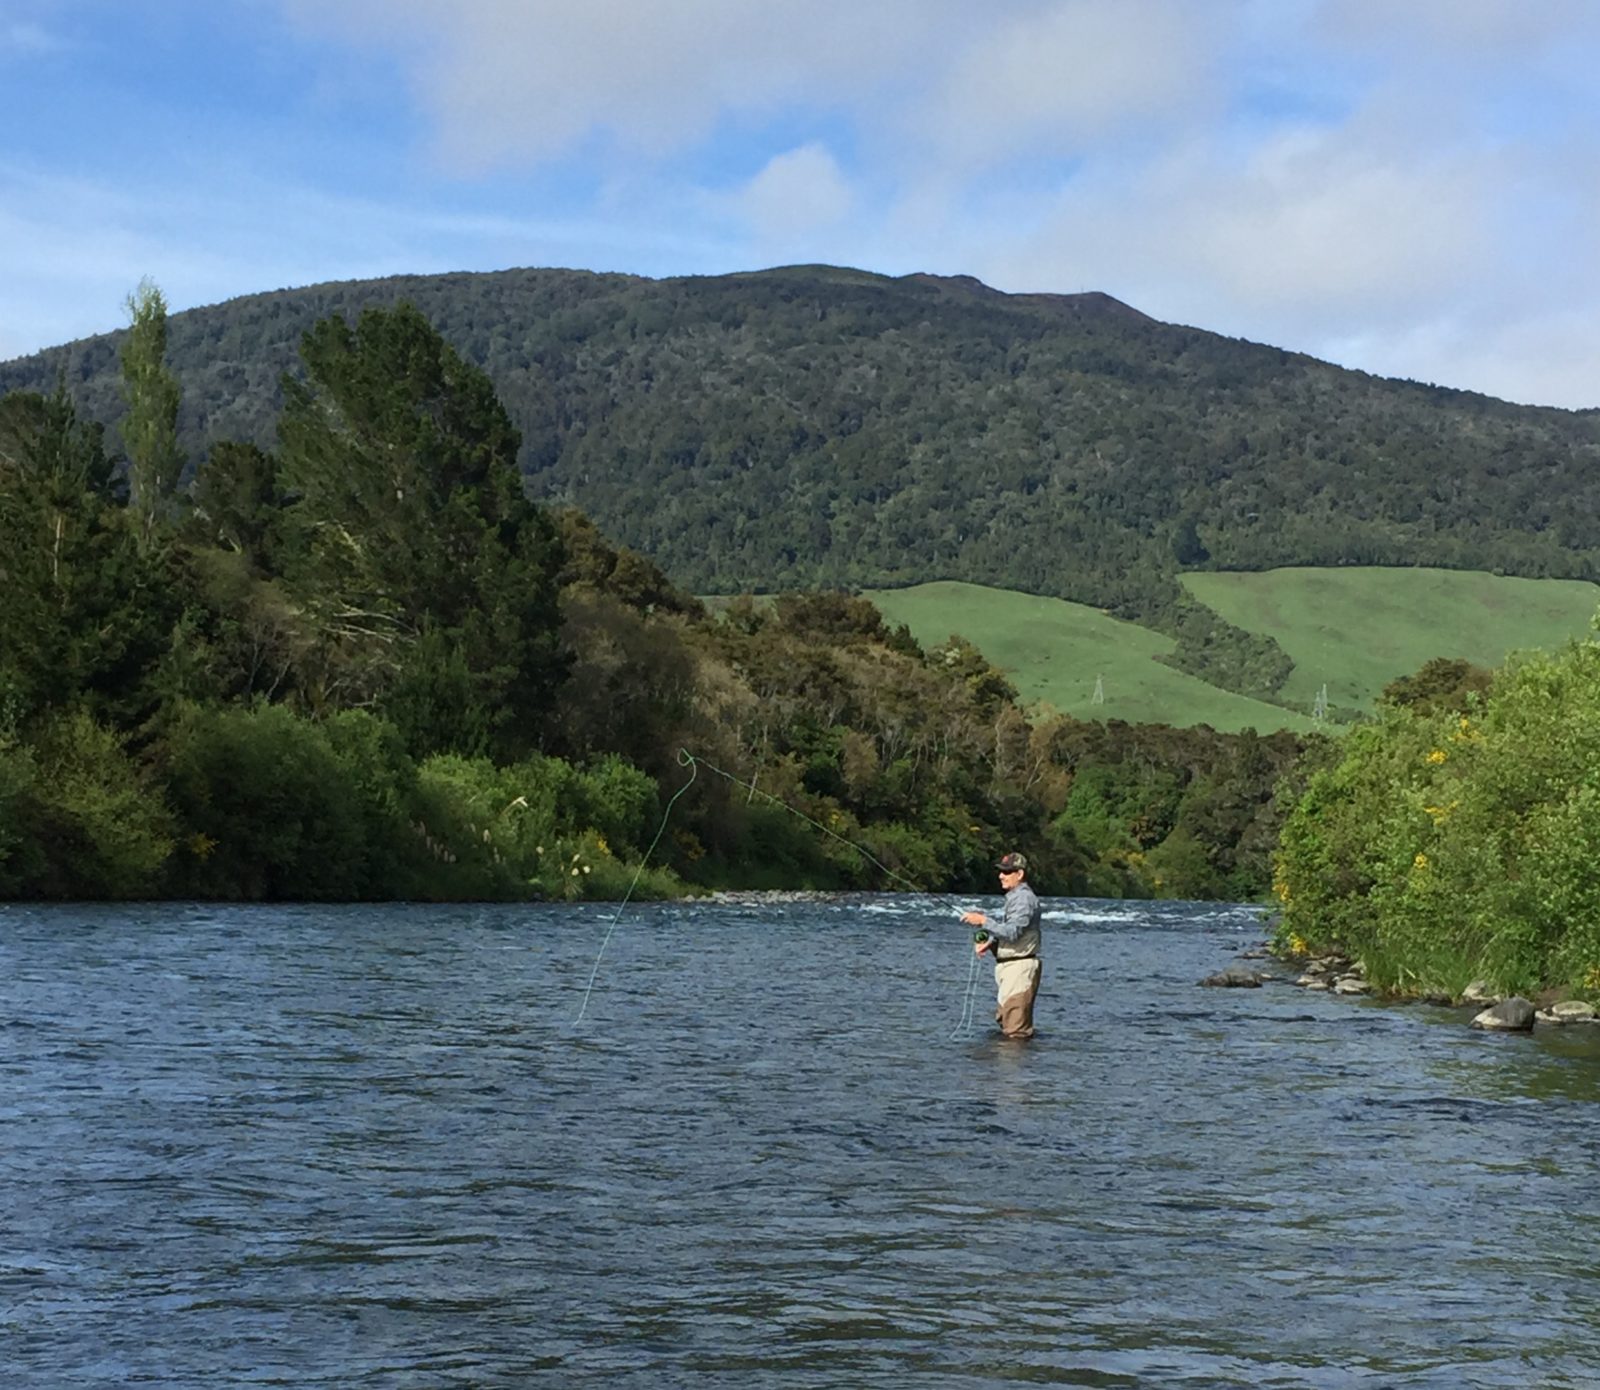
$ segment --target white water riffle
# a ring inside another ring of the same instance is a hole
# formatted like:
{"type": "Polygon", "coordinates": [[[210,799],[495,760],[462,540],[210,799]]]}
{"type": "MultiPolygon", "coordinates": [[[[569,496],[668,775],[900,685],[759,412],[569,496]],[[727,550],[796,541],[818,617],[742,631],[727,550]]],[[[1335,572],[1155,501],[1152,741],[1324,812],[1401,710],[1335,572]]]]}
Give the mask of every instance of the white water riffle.
{"type": "Polygon", "coordinates": [[[984,899],[880,898],[630,906],[617,923],[581,1027],[571,1024],[612,906],[0,907],[0,1357],[11,1385],[580,1386],[967,1387],[1041,1383],[1111,1386],[1583,1386],[1599,1379],[1600,1027],[1500,1038],[1470,1031],[1456,1012],[1310,994],[1286,984],[1226,992],[1196,985],[1261,937],[1256,909],[1215,905],[1047,901],[1045,980],[1032,1044],[953,1040],[972,946],[954,911],[984,899]]]}

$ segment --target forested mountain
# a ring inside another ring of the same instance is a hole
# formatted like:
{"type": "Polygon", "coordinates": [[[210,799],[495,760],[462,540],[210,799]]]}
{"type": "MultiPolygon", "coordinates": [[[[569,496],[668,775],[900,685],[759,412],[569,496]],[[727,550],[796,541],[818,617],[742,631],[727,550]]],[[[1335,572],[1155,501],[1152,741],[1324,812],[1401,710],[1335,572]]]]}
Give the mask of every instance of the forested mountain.
{"type": "MultiPolygon", "coordinates": [[[[1600,579],[1600,414],[1515,406],[1478,395],[1351,372],[1294,353],[1158,322],[1104,295],[1005,295],[966,278],[886,277],[820,266],[665,281],[550,270],[392,278],[262,294],[172,316],[169,360],[182,386],[181,441],[192,461],[226,438],[270,447],[302,334],[321,317],[410,300],[469,362],[485,369],[522,438],[520,465],[535,500],[581,506],[611,537],[656,559],[679,584],[698,592],[879,585],[953,577],[1086,601],[1178,633],[1190,667],[1234,688],[1272,690],[1288,669],[1280,654],[1186,605],[1173,578],[1179,568],[1257,569],[1282,565],[1419,564],[1600,579]]],[[[59,373],[88,418],[116,424],[118,333],[0,366],[0,389],[52,390],[59,373]]]]}

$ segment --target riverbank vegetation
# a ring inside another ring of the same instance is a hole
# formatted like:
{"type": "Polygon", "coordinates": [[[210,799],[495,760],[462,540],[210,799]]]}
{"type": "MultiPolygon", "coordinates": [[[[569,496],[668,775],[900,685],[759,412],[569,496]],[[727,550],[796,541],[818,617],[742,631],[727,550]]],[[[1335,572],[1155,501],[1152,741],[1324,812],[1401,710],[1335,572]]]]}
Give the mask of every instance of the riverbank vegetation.
{"type": "Polygon", "coordinates": [[[1382,718],[1313,753],[1306,789],[1284,825],[1274,887],[1283,909],[1276,943],[1288,953],[1336,952],[1358,960],[1373,985],[1392,994],[1459,997],[1470,982],[1484,980],[1493,991],[1535,996],[1544,991],[1600,999],[1600,678],[1600,642],[1591,637],[1552,653],[1530,653],[1512,661],[1492,678],[1464,663],[1438,663],[1393,688],[1382,718]]]}
{"type": "Polygon", "coordinates": [[[1273,791],[1303,745],[1297,737],[1029,718],[1003,674],[960,639],[925,647],[863,599],[836,590],[733,603],[713,617],[646,558],[611,541],[576,506],[551,510],[529,501],[516,468],[521,439],[488,381],[408,305],[319,321],[303,336],[300,374],[283,382],[275,444],[212,438],[195,466],[174,427],[182,402],[164,365],[166,317],[158,292],[136,295],[122,381],[126,411],[120,440],[83,415],[63,379],[50,392],[11,390],[0,407],[0,895],[32,898],[427,899],[621,896],[646,862],[637,891],[657,895],[719,887],[992,889],[992,857],[1007,848],[1031,853],[1046,891],[1238,898],[1264,893],[1280,806],[1273,791]],[[686,747],[702,769],[657,841],[667,800],[687,781],[686,747]]]}

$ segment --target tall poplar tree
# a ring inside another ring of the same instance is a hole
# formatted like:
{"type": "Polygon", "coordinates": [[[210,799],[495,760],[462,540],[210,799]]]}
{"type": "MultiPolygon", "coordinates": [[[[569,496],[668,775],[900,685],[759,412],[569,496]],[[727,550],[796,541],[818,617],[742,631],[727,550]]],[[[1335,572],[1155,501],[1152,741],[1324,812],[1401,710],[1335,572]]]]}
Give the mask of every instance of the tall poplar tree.
{"type": "Polygon", "coordinates": [[[130,328],[121,350],[122,393],[128,408],[120,429],[127,460],[130,498],[141,548],[149,550],[184,463],[176,438],[180,391],[176,377],[165,367],[167,340],[167,306],[160,289],[145,278],[125,303],[130,316],[130,328]]]}

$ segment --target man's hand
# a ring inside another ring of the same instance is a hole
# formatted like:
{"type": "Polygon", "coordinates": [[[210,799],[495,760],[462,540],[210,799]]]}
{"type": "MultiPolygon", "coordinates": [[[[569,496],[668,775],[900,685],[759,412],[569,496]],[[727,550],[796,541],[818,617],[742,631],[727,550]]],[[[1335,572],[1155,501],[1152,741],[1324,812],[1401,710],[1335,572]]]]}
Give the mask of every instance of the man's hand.
{"type": "Polygon", "coordinates": [[[993,937],[987,937],[983,940],[975,943],[975,954],[980,956],[985,953],[990,951],[993,945],[993,937]]]}
{"type": "Polygon", "coordinates": [[[987,926],[987,917],[983,912],[973,910],[965,912],[960,919],[967,925],[978,927],[987,926]]]}

